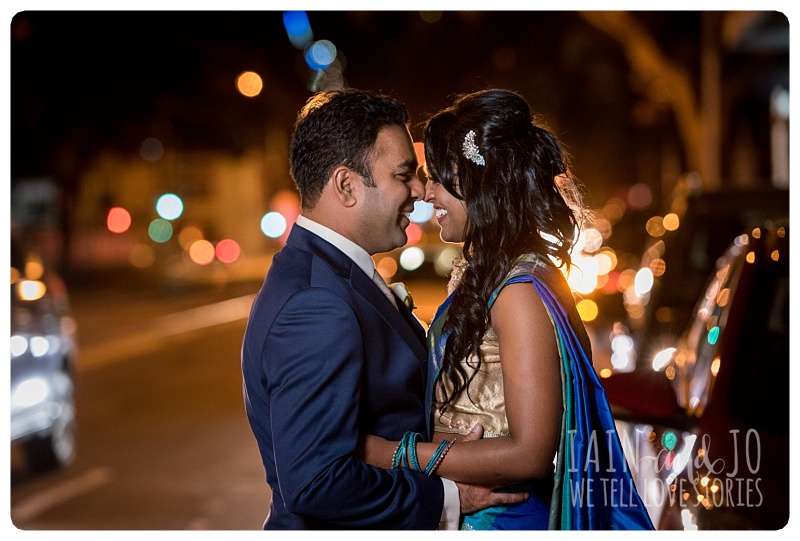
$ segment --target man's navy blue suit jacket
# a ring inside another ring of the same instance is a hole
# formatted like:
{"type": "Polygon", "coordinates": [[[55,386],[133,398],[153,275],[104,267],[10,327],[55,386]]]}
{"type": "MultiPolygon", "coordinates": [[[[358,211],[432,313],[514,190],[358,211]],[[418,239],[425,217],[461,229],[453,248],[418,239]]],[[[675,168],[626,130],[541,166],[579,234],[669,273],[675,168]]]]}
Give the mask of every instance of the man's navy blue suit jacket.
{"type": "Polygon", "coordinates": [[[424,397],[427,377],[425,331],[401,301],[397,310],[375,284],[346,254],[316,235],[295,224],[285,246],[276,256],[251,309],[242,349],[242,368],[246,412],[260,451],[273,498],[264,529],[435,529],[441,517],[444,496],[442,481],[405,468],[387,470],[370,466],[353,457],[360,434],[371,433],[397,442],[407,430],[426,433],[424,397]]]}

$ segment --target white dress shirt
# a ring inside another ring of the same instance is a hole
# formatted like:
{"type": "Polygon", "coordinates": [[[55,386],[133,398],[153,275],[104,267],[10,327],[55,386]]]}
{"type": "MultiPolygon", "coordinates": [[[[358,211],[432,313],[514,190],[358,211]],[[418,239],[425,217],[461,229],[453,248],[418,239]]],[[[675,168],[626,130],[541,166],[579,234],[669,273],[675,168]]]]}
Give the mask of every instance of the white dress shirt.
{"type": "MultiPolygon", "coordinates": [[[[300,214],[296,219],[296,224],[313,233],[332,244],[355,262],[358,267],[371,279],[375,270],[374,261],[367,251],[342,235],[300,214]]],[[[444,489],[444,504],[441,521],[444,525],[443,529],[452,530],[457,530],[459,526],[460,512],[460,500],[457,486],[454,481],[442,478],[444,489]]]]}

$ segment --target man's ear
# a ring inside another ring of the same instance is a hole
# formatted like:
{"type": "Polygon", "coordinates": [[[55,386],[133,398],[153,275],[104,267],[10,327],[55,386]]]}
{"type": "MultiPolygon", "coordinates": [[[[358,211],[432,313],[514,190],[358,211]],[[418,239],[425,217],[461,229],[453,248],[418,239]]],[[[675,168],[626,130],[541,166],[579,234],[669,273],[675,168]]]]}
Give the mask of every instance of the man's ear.
{"type": "Polygon", "coordinates": [[[339,166],[334,169],[331,178],[331,183],[334,194],[341,204],[346,207],[351,207],[355,205],[360,197],[363,183],[359,175],[349,168],[345,166],[339,166]]]}

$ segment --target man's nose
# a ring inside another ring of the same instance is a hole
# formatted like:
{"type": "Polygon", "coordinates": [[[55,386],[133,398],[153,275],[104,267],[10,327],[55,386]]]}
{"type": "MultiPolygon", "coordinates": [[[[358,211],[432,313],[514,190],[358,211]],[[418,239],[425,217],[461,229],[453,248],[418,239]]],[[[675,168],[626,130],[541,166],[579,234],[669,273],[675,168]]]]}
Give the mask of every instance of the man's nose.
{"type": "Polygon", "coordinates": [[[416,200],[423,200],[426,194],[425,186],[416,174],[410,182],[410,189],[412,197],[416,200]]]}

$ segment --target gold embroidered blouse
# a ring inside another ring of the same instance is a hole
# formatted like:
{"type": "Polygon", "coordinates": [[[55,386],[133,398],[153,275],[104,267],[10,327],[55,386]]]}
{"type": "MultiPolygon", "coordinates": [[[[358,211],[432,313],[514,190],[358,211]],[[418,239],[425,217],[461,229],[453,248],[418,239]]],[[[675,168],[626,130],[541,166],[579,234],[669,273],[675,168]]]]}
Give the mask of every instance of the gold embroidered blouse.
{"type": "MultiPolygon", "coordinates": [[[[475,424],[480,423],[484,428],[484,437],[506,436],[510,434],[505,409],[502,374],[497,336],[490,325],[485,333],[480,347],[482,358],[480,369],[469,386],[469,393],[463,393],[452,402],[441,416],[437,408],[433,413],[433,421],[434,431],[451,434],[468,434],[475,424]]],[[[477,355],[474,354],[461,362],[467,374],[471,374],[477,362],[477,355]]],[[[452,392],[452,384],[445,380],[448,393],[452,392]]]]}

